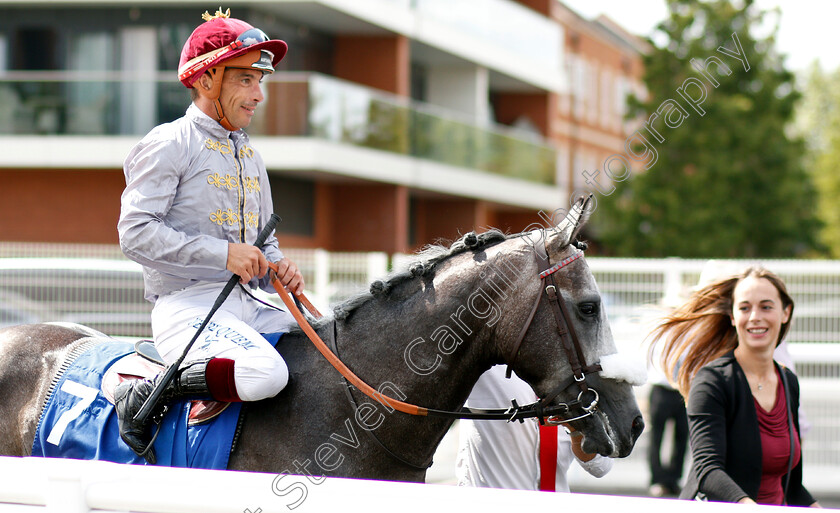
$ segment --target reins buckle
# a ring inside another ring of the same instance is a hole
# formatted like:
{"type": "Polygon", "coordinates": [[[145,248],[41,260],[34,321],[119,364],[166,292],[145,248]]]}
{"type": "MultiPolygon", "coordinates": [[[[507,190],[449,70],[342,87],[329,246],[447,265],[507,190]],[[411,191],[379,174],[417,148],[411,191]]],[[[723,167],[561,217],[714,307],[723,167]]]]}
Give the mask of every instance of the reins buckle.
{"type": "Polygon", "coordinates": [[[522,408],[517,404],[516,398],[511,400],[511,405],[505,412],[505,414],[511,414],[510,418],[506,422],[510,423],[518,419],[521,424],[525,421],[522,418],[516,419],[516,417],[522,408]]]}
{"type": "Polygon", "coordinates": [[[545,423],[547,424],[556,426],[566,422],[562,415],[564,414],[568,414],[571,410],[567,403],[561,403],[551,407],[552,408],[562,408],[562,413],[554,415],[549,415],[545,417],[545,423]]]}

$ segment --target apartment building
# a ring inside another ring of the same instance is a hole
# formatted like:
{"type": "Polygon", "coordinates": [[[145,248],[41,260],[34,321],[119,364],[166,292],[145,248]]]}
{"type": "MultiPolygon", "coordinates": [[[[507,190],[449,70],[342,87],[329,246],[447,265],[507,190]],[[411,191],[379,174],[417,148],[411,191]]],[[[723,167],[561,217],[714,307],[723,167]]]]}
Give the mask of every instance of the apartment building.
{"type": "Polygon", "coordinates": [[[572,191],[589,189],[596,193],[610,190],[610,180],[603,168],[608,158],[617,153],[625,153],[626,138],[638,127],[638,120],[627,119],[626,103],[628,95],[644,96],[642,55],[649,50],[645,41],[623,29],[618,23],[603,15],[593,20],[584,20],[577,13],[556,2],[554,18],[564,27],[564,48],[567,64],[568,88],[561,96],[558,115],[554,117],[554,129],[551,135],[560,154],[559,171],[572,191]],[[589,176],[591,184],[587,185],[584,172],[589,176]]]}
{"type": "MultiPolygon", "coordinates": [[[[627,126],[623,118],[625,94],[640,89],[642,43],[608,19],[585,20],[556,0],[229,0],[231,14],[289,43],[290,51],[275,73],[264,81],[266,100],[248,132],[267,164],[276,211],[283,219],[277,232],[282,246],[347,251],[404,252],[475,229],[495,227],[514,233],[539,220],[538,214],[567,206],[569,195],[582,184],[579,171],[622,149],[627,126]]],[[[214,11],[218,6],[190,0],[174,3],[157,0],[94,2],[75,0],[0,0],[0,217],[0,241],[116,243],[120,193],[124,185],[122,163],[129,149],[154,125],[180,117],[189,103],[188,91],[175,79],[180,49],[205,10],[214,11]]]]}

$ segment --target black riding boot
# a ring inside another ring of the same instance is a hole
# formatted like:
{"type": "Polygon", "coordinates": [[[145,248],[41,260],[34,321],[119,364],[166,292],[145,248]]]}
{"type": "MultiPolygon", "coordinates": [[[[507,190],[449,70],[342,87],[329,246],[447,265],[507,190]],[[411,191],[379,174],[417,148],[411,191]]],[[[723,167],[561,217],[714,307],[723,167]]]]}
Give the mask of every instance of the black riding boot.
{"type": "MultiPolygon", "coordinates": [[[[137,454],[144,457],[151,464],[156,464],[156,456],[151,445],[151,437],[148,431],[150,419],[145,422],[137,421],[134,417],[157,384],[163,379],[164,371],[151,379],[123,381],[114,390],[115,408],[118,416],[120,436],[125,443],[137,454]]],[[[172,380],[167,384],[154,407],[152,416],[161,412],[164,407],[179,399],[208,399],[210,395],[206,379],[206,370],[209,360],[190,362],[178,370],[172,380]]]]}

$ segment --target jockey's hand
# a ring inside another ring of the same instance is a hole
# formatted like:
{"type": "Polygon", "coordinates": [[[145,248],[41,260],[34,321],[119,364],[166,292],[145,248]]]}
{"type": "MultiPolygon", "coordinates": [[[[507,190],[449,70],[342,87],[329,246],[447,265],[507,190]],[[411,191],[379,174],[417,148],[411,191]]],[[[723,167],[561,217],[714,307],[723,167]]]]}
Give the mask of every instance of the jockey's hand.
{"type": "Polygon", "coordinates": [[[304,290],[304,280],[302,275],[297,267],[292,261],[287,258],[284,258],[276,263],[278,268],[277,275],[279,281],[286,289],[288,291],[296,295],[300,295],[304,290]]]}
{"type": "Polygon", "coordinates": [[[268,262],[261,250],[251,244],[241,243],[229,243],[227,256],[226,269],[229,270],[240,277],[240,283],[246,284],[254,278],[262,278],[266,273],[268,269],[268,262]]]}

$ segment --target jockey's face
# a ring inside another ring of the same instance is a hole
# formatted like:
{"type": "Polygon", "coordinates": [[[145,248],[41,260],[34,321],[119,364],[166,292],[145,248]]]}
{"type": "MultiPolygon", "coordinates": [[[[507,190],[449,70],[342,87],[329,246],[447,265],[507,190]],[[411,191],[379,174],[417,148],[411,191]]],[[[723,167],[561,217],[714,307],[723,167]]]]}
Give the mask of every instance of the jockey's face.
{"type": "Polygon", "coordinates": [[[263,76],[262,72],[254,69],[236,68],[226,68],[224,73],[219,100],[228,121],[233,127],[240,129],[249,126],[256,111],[257,106],[264,98],[260,83],[263,76]]]}

